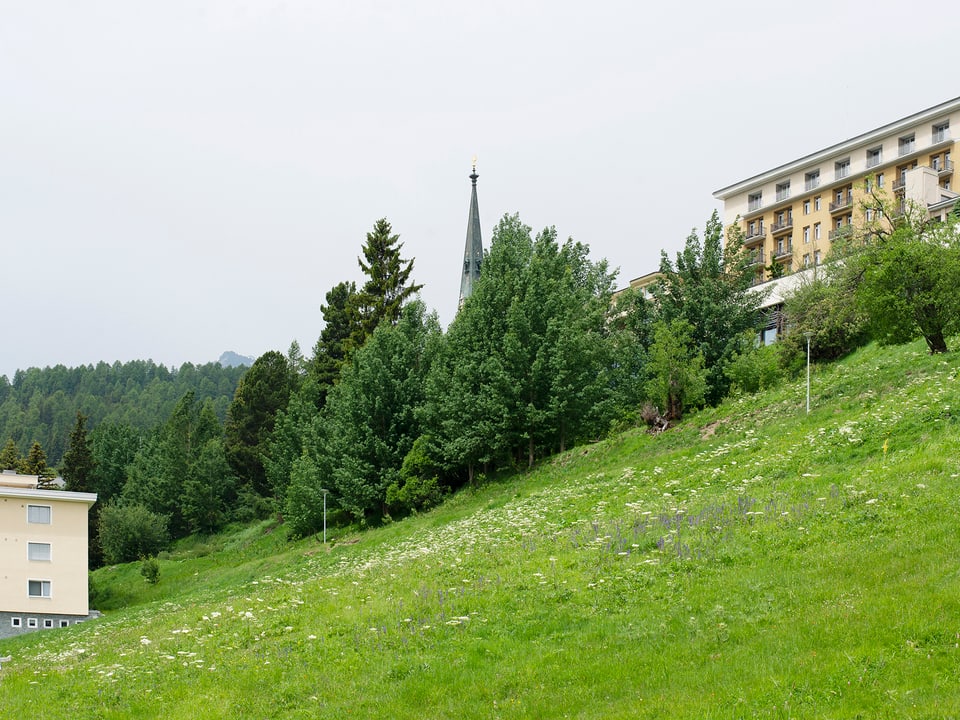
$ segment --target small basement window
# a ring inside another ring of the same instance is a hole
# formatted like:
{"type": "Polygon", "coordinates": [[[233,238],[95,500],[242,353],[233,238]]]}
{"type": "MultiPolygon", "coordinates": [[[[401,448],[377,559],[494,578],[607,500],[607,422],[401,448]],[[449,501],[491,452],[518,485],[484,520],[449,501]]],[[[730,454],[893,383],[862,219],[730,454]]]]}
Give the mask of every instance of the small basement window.
{"type": "Polygon", "coordinates": [[[11,628],[22,628],[22,618],[18,617],[11,617],[11,628]]]}

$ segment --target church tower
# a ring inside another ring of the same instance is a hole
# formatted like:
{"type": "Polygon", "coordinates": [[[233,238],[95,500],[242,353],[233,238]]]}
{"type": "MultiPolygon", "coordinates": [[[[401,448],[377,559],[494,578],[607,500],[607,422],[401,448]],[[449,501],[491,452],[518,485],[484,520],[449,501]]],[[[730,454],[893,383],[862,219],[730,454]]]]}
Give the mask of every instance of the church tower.
{"type": "Polygon", "coordinates": [[[476,157],[474,157],[471,176],[472,186],[471,199],[468,218],[464,256],[463,271],[461,281],[459,307],[462,306],[466,299],[471,296],[475,283],[479,277],[483,256],[483,252],[477,194],[477,188],[476,157]]]}

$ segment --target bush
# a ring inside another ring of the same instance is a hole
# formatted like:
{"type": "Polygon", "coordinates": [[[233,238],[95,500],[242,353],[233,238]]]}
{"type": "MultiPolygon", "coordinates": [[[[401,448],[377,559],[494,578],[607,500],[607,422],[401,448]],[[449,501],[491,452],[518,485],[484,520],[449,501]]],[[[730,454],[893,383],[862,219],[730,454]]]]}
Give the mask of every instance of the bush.
{"type": "Polygon", "coordinates": [[[780,379],[782,372],[780,365],[780,347],[776,345],[757,345],[755,333],[751,332],[739,338],[739,349],[733,353],[732,358],[725,369],[726,376],[730,382],[732,393],[754,393],[769,388],[780,379]]]}
{"type": "Polygon", "coordinates": [[[156,557],[146,557],[142,559],[140,570],[140,573],[149,584],[156,584],[159,580],[160,570],[160,566],[156,557]]]}
{"type": "MultiPolygon", "coordinates": [[[[806,331],[811,333],[811,360],[836,360],[868,342],[867,318],[858,308],[849,281],[842,276],[822,276],[800,284],[786,299],[784,311],[788,321],[787,330],[782,340],[781,363],[785,368],[798,368],[804,365],[806,357],[806,331]]],[[[835,267],[831,272],[840,273],[835,267]]]]}
{"type": "Polygon", "coordinates": [[[155,555],[166,546],[169,541],[166,517],[150,511],[143,506],[138,504],[124,505],[109,503],[101,509],[98,526],[100,542],[105,562],[111,564],[133,561],[142,557],[155,555]]]}

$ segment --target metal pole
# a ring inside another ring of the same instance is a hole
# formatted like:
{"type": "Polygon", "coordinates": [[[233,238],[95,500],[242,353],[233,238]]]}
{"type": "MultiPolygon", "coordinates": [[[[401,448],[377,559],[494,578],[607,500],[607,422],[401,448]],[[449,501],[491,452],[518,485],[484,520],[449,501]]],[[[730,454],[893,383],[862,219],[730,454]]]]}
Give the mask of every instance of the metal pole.
{"type": "Polygon", "coordinates": [[[810,347],[812,333],[808,332],[805,333],[807,341],[807,365],[806,388],[806,411],[808,415],[810,412],[810,360],[811,356],[810,347]]]}
{"type": "Polygon", "coordinates": [[[326,546],[327,540],[327,490],[322,490],[323,494],[323,541],[326,546]]]}

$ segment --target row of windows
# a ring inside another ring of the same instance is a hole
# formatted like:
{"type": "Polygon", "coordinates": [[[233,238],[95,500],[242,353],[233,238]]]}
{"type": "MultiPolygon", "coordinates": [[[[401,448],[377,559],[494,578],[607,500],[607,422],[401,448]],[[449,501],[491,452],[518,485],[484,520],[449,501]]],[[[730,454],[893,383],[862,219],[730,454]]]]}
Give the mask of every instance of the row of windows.
{"type": "MultiPolygon", "coordinates": [[[[950,139],[949,128],[949,119],[933,125],[931,129],[931,144],[936,144],[950,139]]],[[[898,138],[898,156],[902,157],[913,153],[916,148],[916,133],[912,133],[898,138]]],[[[840,180],[849,176],[851,171],[851,160],[849,156],[834,162],[834,180],[840,180]]],[[[871,168],[880,165],[883,161],[883,145],[866,149],[866,167],[871,168]]],[[[804,180],[804,191],[814,190],[820,185],[821,177],[820,168],[806,173],[804,180]]],[[[791,190],[791,183],[789,179],[776,184],[775,202],[781,202],[789,199],[791,190]]],[[[760,209],[762,205],[762,190],[748,195],[748,212],[760,209]]]]}
{"type": "MultiPolygon", "coordinates": [[[[30,629],[36,629],[40,626],[38,618],[28,617],[26,620],[26,627],[30,629]]],[[[19,617],[11,617],[11,627],[18,629],[24,627],[23,622],[23,618],[19,617]]],[[[54,619],[46,618],[42,620],[43,628],[48,629],[54,627],[54,619]]],[[[60,619],[58,622],[60,628],[69,626],[70,621],[66,619],[60,619]]],[[[82,620],[77,620],[74,622],[82,622],[82,620]]]]}

